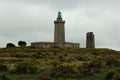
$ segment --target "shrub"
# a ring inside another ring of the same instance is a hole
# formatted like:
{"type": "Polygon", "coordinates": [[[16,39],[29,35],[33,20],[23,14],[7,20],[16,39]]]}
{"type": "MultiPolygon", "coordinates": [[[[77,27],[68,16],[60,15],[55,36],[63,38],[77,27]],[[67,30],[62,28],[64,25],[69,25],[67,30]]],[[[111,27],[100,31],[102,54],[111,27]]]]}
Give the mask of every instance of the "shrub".
{"type": "Polygon", "coordinates": [[[0,71],[7,71],[8,69],[6,65],[2,64],[0,64],[0,71]]]}
{"type": "Polygon", "coordinates": [[[50,64],[54,67],[55,67],[59,64],[61,63],[57,61],[52,61],[50,64]]]}
{"type": "Polygon", "coordinates": [[[65,62],[65,58],[63,56],[59,56],[58,59],[59,61],[64,62],[65,62]]]}
{"type": "Polygon", "coordinates": [[[94,67],[101,68],[102,67],[101,63],[102,64],[100,60],[95,60],[91,61],[88,65],[88,67],[94,67]]]}
{"type": "Polygon", "coordinates": [[[28,44],[24,41],[19,41],[18,44],[20,47],[26,46],[28,44]]]}
{"type": "Polygon", "coordinates": [[[78,59],[80,61],[88,61],[89,60],[88,57],[82,56],[77,56],[76,59],[78,59]]]}
{"type": "Polygon", "coordinates": [[[52,77],[58,77],[59,73],[56,71],[52,71],[50,75],[52,77]]]}
{"type": "Polygon", "coordinates": [[[65,57],[69,56],[67,55],[69,54],[64,54],[65,57]]]}
{"type": "Polygon", "coordinates": [[[115,73],[112,69],[111,71],[108,72],[105,78],[105,79],[110,80],[112,79],[115,73]]]}
{"type": "Polygon", "coordinates": [[[18,52],[12,55],[14,57],[23,58],[30,57],[30,55],[22,53],[23,52],[18,52]]]}
{"type": "Polygon", "coordinates": [[[71,65],[59,64],[58,65],[54,67],[50,76],[52,77],[56,77],[56,78],[60,77],[65,78],[69,78],[73,76],[71,75],[75,73],[75,71],[73,69],[73,67],[71,65]]]}
{"type": "Polygon", "coordinates": [[[116,59],[112,58],[108,58],[106,62],[106,65],[110,67],[115,66],[115,67],[120,66],[120,62],[116,59]]]}
{"type": "Polygon", "coordinates": [[[12,72],[20,74],[27,73],[36,73],[37,72],[37,68],[36,65],[31,62],[18,62],[20,63],[16,63],[15,68],[16,69],[12,72]]]}
{"type": "Polygon", "coordinates": [[[120,75],[115,75],[113,78],[113,80],[120,80],[120,75]]]}
{"type": "Polygon", "coordinates": [[[6,48],[9,48],[14,47],[16,46],[12,43],[7,43],[6,48]]]}
{"type": "Polygon", "coordinates": [[[98,73],[102,71],[98,68],[90,68],[90,71],[94,73],[98,73]]]}
{"type": "Polygon", "coordinates": [[[96,52],[92,52],[93,55],[98,55],[100,53],[96,52]]]}
{"type": "Polygon", "coordinates": [[[5,76],[5,75],[4,73],[1,77],[0,75],[0,80],[11,80],[9,78],[5,76]]]}
{"type": "Polygon", "coordinates": [[[73,71],[73,67],[70,65],[60,64],[62,65],[58,65],[57,68],[61,73],[66,74],[71,74],[73,71]]]}
{"type": "Polygon", "coordinates": [[[53,80],[51,78],[47,77],[41,77],[40,80],[53,80]]]}
{"type": "Polygon", "coordinates": [[[44,58],[46,55],[38,52],[37,53],[32,55],[32,57],[37,58],[44,58]]]}

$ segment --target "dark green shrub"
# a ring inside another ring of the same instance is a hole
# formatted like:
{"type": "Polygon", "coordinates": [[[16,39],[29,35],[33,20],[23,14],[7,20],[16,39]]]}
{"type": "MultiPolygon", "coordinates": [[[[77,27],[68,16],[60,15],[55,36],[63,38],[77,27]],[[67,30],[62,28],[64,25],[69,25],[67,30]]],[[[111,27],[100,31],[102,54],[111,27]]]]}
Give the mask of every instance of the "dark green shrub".
{"type": "Polygon", "coordinates": [[[94,67],[101,68],[102,66],[101,60],[95,60],[91,61],[88,65],[88,67],[94,67]]]}
{"type": "Polygon", "coordinates": [[[67,78],[71,78],[72,76],[72,74],[60,74],[59,77],[61,77],[66,80],[67,78]]]}
{"type": "Polygon", "coordinates": [[[56,77],[56,78],[60,77],[65,78],[69,78],[73,76],[71,75],[75,73],[75,72],[72,66],[71,65],[61,64],[56,64],[58,65],[53,67],[55,68],[53,68],[50,76],[52,77],[56,77]]]}
{"type": "Polygon", "coordinates": [[[93,55],[98,55],[100,53],[96,52],[92,52],[93,55]]]}
{"type": "Polygon", "coordinates": [[[23,52],[19,52],[12,55],[14,57],[21,58],[25,58],[30,57],[30,55],[22,53],[23,52]]]}
{"type": "Polygon", "coordinates": [[[83,64],[78,66],[78,71],[81,75],[82,76],[86,76],[93,75],[92,71],[91,73],[89,66],[88,68],[88,63],[83,63],[83,64]]]}
{"type": "Polygon", "coordinates": [[[37,68],[35,64],[31,62],[20,62],[15,65],[15,70],[13,71],[12,72],[20,74],[27,73],[32,73],[32,74],[37,72],[37,68]]]}
{"type": "Polygon", "coordinates": [[[67,55],[69,54],[64,54],[65,57],[69,56],[67,55]]]}
{"type": "Polygon", "coordinates": [[[109,80],[113,80],[112,79],[115,74],[116,73],[112,70],[108,72],[105,78],[105,79],[109,80]]]}
{"type": "Polygon", "coordinates": [[[38,52],[37,53],[32,55],[32,57],[37,58],[44,58],[46,55],[42,53],[38,52]]]}
{"type": "Polygon", "coordinates": [[[62,56],[60,56],[58,57],[59,61],[64,62],[65,62],[65,58],[62,56]]]}
{"type": "Polygon", "coordinates": [[[36,54],[41,55],[42,53],[41,52],[37,52],[36,54]]]}
{"type": "Polygon", "coordinates": [[[114,80],[120,80],[120,74],[118,74],[114,76],[113,79],[114,80]]]}
{"type": "Polygon", "coordinates": [[[57,75],[59,75],[57,71],[52,71],[50,75],[50,77],[57,77],[57,75]]]}
{"type": "Polygon", "coordinates": [[[28,44],[24,41],[19,41],[18,44],[20,47],[23,47],[27,45],[28,44]]]}
{"type": "Polygon", "coordinates": [[[44,55],[33,54],[32,57],[37,58],[44,58],[44,55]]]}
{"type": "Polygon", "coordinates": [[[110,67],[115,66],[115,67],[120,66],[120,61],[119,61],[116,59],[112,58],[108,58],[106,62],[106,65],[110,67]]]}
{"type": "Polygon", "coordinates": [[[12,43],[7,43],[6,48],[11,48],[16,46],[12,43]]]}
{"type": "Polygon", "coordinates": [[[89,59],[87,57],[83,56],[78,56],[74,58],[78,59],[80,61],[88,61],[89,59]]]}
{"type": "Polygon", "coordinates": [[[2,64],[0,64],[0,71],[7,71],[8,69],[6,65],[2,64]]]}
{"type": "Polygon", "coordinates": [[[41,77],[40,80],[53,80],[49,77],[41,77]]]}
{"type": "Polygon", "coordinates": [[[3,74],[4,75],[0,76],[0,80],[11,80],[3,74]]]}

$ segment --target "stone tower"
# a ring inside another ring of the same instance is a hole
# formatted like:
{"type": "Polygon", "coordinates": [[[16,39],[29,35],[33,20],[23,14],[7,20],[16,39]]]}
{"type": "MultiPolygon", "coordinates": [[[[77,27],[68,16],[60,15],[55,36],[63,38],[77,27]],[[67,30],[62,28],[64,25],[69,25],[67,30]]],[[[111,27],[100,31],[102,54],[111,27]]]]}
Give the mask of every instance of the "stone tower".
{"type": "Polygon", "coordinates": [[[65,39],[65,27],[64,26],[65,22],[66,21],[62,20],[62,14],[59,10],[57,17],[57,20],[54,21],[55,26],[54,29],[54,43],[55,43],[57,47],[64,47],[65,39]]]}
{"type": "Polygon", "coordinates": [[[86,48],[95,48],[95,41],[93,32],[88,32],[86,35],[86,48]]]}

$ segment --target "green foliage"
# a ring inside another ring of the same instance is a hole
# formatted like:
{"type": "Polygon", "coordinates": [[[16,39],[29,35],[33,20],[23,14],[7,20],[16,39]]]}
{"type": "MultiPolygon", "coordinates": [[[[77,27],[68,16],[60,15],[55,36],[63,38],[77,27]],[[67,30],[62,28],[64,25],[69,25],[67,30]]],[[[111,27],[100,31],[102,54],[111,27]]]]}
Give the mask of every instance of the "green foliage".
{"type": "Polygon", "coordinates": [[[108,58],[106,61],[106,65],[110,67],[114,66],[118,67],[116,66],[120,66],[120,61],[116,60],[118,59],[112,58],[108,58]]]}
{"type": "Polygon", "coordinates": [[[88,61],[89,60],[88,57],[84,56],[76,56],[76,60],[77,59],[80,61],[88,61]]]}
{"type": "Polygon", "coordinates": [[[33,62],[28,61],[26,62],[22,62],[16,63],[15,68],[12,72],[14,73],[21,74],[28,73],[32,73],[30,74],[36,73],[38,68],[37,67],[33,62]]]}
{"type": "Polygon", "coordinates": [[[4,73],[1,77],[0,75],[0,80],[11,80],[9,78],[5,76],[5,75],[4,73]]]}
{"type": "Polygon", "coordinates": [[[48,77],[44,76],[46,77],[41,77],[40,80],[53,80],[49,77],[48,77]]]}
{"type": "Polygon", "coordinates": [[[44,58],[46,55],[42,53],[38,52],[37,53],[32,55],[33,58],[44,58]]]}
{"type": "Polygon", "coordinates": [[[116,74],[113,78],[113,80],[120,80],[120,74],[116,74]]]}
{"type": "Polygon", "coordinates": [[[21,58],[25,58],[30,57],[30,55],[22,53],[23,52],[18,52],[11,55],[14,57],[21,58]]]}
{"type": "Polygon", "coordinates": [[[87,63],[82,63],[84,64],[79,65],[77,69],[78,69],[78,73],[80,74],[87,75],[92,75],[92,73],[89,68],[87,63]]]}
{"type": "Polygon", "coordinates": [[[27,45],[28,44],[24,41],[19,41],[18,44],[20,47],[23,47],[27,45]]]}
{"type": "Polygon", "coordinates": [[[7,43],[6,48],[11,48],[16,46],[12,43],[7,43]]]}
{"type": "Polygon", "coordinates": [[[61,64],[57,64],[57,66],[54,66],[54,67],[50,76],[53,77],[58,77],[61,78],[59,77],[66,79],[67,78],[71,78],[72,76],[75,72],[72,66],[72,65],[61,64]]]}
{"type": "Polygon", "coordinates": [[[7,71],[8,69],[6,65],[2,64],[0,64],[0,71],[7,71]]]}
{"type": "Polygon", "coordinates": [[[49,48],[51,49],[45,48],[40,48],[22,47],[17,47],[13,48],[1,48],[0,51],[0,62],[3,64],[7,64],[9,70],[11,70],[11,73],[15,73],[14,74],[10,74],[9,71],[4,71],[1,73],[6,73],[7,76],[13,80],[37,80],[42,78],[43,79],[47,79],[46,77],[44,78],[41,77],[46,76],[49,78],[49,76],[52,77],[53,80],[75,80],[73,79],[80,80],[105,80],[105,78],[107,75],[109,70],[113,69],[115,72],[114,76],[110,79],[116,80],[119,79],[118,75],[120,72],[120,57],[119,59],[120,54],[115,51],[108,49],[94,49],[76,48],[49,48]],[[111,67],[107,67],[110,65],[111,65],[111,67]],[[55,54],[52,53],[56,52],[55,53],[55,54]],[[95,73],[98,72],[100,73],[95,73]],[[32,74],[33,73],[35,74],[32,74]]]}
{"type": "Polygon", "coordinates": [[[99,53],[97,52],[92,52],[93,55],[99,55],[99,53]]]}
{"type": "Polygon", "coordinates": [[[88,67],[96,67],[101,68],[102,66],[101,60],[94,60],[90,61],[90,63],[88,65],[88,67]]]}
{"type": "Polygon", "coordinates": [[[58,59],[59,61],[64,62],[65,62],[65,58],[63,56],[59,56],[58,59]]]}
{"type": "Polygon", "coordinates": [[[114,78],[115,73],[116,72],[112,70],[108,72],[105,78],[105,79],[110,80],[112,80],[113,76],[114,78]]]}

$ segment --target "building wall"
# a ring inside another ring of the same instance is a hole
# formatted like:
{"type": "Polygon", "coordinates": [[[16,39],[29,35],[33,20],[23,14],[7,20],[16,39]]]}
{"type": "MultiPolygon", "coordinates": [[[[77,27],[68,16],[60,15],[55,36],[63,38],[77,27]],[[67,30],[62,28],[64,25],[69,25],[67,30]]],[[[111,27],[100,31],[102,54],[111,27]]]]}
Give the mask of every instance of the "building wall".
{"type": "Polygon", "coordinates": [[[79,43],[73,43],[69,42],[61,43],[47,42],[35,42],[31,43],[32,48],[33,47],[40,48],[49,48],[58,47],[59,44],[59,47],[64,47],[68,48],[66,47],[73,48],[79,48],[79,43]],[[56,45],[57,45],[57,46],[56,47],[56,45]]]}
{"type": "Polygon", "coordinates": [[[40,48],[50,48],[54,47],[54,43],[50,42],[35,42],[31,43],[32,48],[33,47],[40,48]]]}

